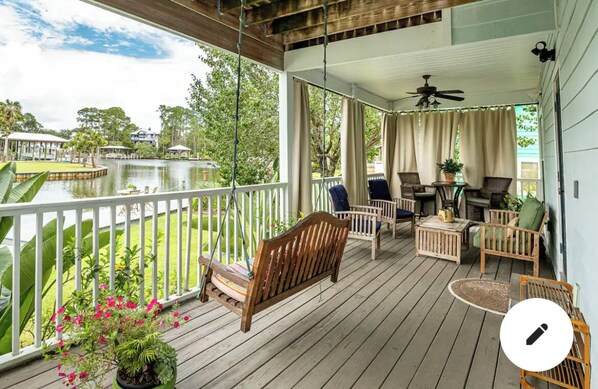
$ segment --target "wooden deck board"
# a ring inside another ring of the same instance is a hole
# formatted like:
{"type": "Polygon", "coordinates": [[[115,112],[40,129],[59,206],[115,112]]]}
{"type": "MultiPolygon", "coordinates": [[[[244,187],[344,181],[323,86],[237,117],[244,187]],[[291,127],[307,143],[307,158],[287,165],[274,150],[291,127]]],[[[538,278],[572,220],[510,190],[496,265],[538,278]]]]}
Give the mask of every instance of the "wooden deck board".
{"type": "MultiPolygon", "coordinates": [[[[255,316],[251,331],[245,335],[239,331],[239,317],[212,302],[203,305],[194,300],[183,304],[180,309],[193,318],[179,330],[169,330],[164,337],[178,350],[179,364],[177,388],[282,387],[313,388],[326,387],[387,388],[519,388],[518,369],[509,362],[500,349],[498,337],[501,317],[472,308],[452,297],[446,286],[454,279],[469,277],[494,279],[510,282],[512,274],[532,274],[532,264],[496,257],[489,257],[486,274],[480,276],[478,249],[472,249],[465,253],[461,265],[433,258],[415,256],[413,238],[409,235],[407,226],[401,226],[397,239],[393,240],[388,230],[383,230],[381,251],[375,261],[370,260],[370,245],[366,242],[350,241],[346,248],[338,282],[334,284],[326,280],[255,316]]],[[[61,388],[54,363],[37,360],[2,374],[0,387],[61,388]]],[[[554,277],[552,270],[547,263],[541,262],[541,276],[554,277]]]]}

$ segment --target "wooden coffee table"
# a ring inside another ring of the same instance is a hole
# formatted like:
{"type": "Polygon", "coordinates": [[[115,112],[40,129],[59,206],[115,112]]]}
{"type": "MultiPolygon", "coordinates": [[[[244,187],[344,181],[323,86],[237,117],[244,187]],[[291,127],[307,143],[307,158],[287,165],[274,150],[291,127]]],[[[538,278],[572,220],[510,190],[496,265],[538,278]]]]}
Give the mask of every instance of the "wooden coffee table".
{"type": "Polygon", "coordinates": [[[462,243],[468,245],[468,234],[469,228],[472,222],[467,219],[455,219],[453,223],[447,223],[439,222],[437,216],[429,216],[421,220],[416,225],[415,242],[417,255],[426,255],[438,258],[450,260],[460,264],[461,256],[462,243]]]}

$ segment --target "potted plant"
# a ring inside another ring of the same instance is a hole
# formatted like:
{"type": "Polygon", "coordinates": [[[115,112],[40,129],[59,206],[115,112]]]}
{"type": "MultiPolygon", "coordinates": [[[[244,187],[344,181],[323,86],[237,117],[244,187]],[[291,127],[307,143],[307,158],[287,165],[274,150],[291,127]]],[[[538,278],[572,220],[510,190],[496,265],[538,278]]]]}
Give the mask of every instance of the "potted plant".
{"type": "Polygon", "coordinates": [[[456,174],[462,171],[464,165],[453,159],[449,158],[442,163],[437,163],[438,168],[444,173],[445,179],[448,182],[454,182],[456,174]]]}
{"type": "Polygon", "coordinates": [[[170,314],[162,314],[162,305],[155,298],[146,306],[140,306],[132,301],[108,293],[106,286],[101,284],[98,303],[92,307],[86,293],[76,293],[70,303],[56,311],[52,318],[56,332],[68,334],[68,340],[59,340],[56,352],[45,356],[58,359],[58,374],[65,386],[81,388],[90,388],[103,387],[106,375],[116,368],[113,384],[113,388],[173,389],[175,384],[177,359],[175,350],[163,340],[161,335],[170,327],[178,328],[182,322],[189,320],[189,316],[181,317],[177,310],[170,314]]]}
{"type": "Polygon", "coordinates": [[[136,190],[136,185],[132,183],[128,183],[127,185],[127,189],[132,190],[130,191],[136,190]]]}

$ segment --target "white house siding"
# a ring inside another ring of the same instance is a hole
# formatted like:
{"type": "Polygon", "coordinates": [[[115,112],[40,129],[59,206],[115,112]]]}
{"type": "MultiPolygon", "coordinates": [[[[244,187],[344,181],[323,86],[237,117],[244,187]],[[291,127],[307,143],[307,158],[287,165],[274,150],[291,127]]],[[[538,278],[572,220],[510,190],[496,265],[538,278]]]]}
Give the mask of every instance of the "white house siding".
{"type": "MultiPolygon", "coordinates": [[[[549,252],[558,274],[564,269],[558,259],[559,247],[557,216],[558,205],[554,132],[554,118],[552,81],[556,66],[558,66],[561,90],[566,213],[567,281],[580,285],[579,304],[594,334],[598,331],[598,228],[596,223],[598,210],[598,103],[596,91],[598,87],[598,1],[586,0],[557,1],[556,8],[558,30],[549,43],[549,47],[557,49],[557,61],[543,66],[541,82],[542,95],[541,102],[543,137],[543,149],[546,191],[546,202],[550,209],[551,217],[550,235],[548,240],[549,252]],[[579,181],[579,199],[573,197],[573,188],[575,180],[579,181]]],[[[598,347],[592,347],[593,377],[592,388],[598,388],[598,347]]]]}

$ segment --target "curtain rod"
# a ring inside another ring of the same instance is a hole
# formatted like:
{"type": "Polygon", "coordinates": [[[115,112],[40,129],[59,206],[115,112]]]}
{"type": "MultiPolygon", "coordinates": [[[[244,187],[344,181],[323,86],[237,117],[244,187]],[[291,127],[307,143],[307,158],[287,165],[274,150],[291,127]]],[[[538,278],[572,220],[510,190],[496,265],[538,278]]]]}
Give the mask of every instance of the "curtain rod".
{"type": "Polygon", "coordinates": [[[458,111],[463,112],[475,110],[488,109],[497,108],[512,107],[534,105],[538,105],[538,102],[533,102],[529,103],[505,104],[488,105],[465,107],[443,108],[436,109],[418,110],[403,110],[395,111],[394,113],[408,114],[413,113],[426,113],[442,111],[444,112],[453,111],[458,111]]]}
{"type": "MultiPolygon", "coordinates": [[[[377,110],[383,113],[390,113],[390,114],[394,113],[392,110],[388,109],[382,109],[369,103],[359,100],[361,103],[369,107],[377,110]]],[[[342,97],[352,98],[356,98],[353,96],[347,96],[341,93],[335,91],[328,88],[326,88],[327,91],[342,97]]],[[[297,78],[305,82],[309,85],[319,89],[324,90],[324,88],[312,82],[296,77],[297,78]]]]}

